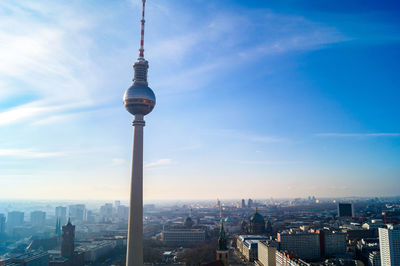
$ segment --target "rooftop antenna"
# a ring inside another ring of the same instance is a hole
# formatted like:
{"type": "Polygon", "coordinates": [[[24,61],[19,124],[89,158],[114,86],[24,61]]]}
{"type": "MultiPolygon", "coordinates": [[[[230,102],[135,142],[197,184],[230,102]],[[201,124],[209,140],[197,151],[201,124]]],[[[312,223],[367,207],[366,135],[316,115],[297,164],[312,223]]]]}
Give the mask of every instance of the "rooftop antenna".
{"type": "Polygon", "coordinates": [[[142,11],[141,28],[141,38],[140,43],[139,56],[139,60],[145,59],[144,58],[144,32],[145,18],[144,20],[145,14],[145,6],[146,0],[142,0],[142,11]]]}

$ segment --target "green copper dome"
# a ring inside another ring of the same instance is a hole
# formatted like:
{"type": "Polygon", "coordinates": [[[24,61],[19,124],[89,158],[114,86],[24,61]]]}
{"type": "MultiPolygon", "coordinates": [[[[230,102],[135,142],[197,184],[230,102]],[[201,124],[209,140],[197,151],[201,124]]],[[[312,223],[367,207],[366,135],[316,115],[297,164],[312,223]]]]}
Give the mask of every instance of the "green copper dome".
{"type": "Polygon", "coordinates": [[[250,219],[251,222],[264,222],[264,219],[262,215],[261,215],[257,212],[251,216],[250,219]]]}

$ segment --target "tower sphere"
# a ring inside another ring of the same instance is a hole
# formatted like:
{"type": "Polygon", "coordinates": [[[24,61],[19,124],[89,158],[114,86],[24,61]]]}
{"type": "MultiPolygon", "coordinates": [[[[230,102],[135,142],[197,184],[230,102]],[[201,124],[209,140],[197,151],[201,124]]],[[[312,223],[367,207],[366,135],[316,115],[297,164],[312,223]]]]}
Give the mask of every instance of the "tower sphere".
{"type": "Polygon", "coordinates": [[[139,114],[146,115],[152,111],[155,105],[155,96],[153,91],[146,85],[133,83],[126,91],[123,98],[124,104],[127,111],[134,115],[139,114]]]}
{"type": "Polygon", "coordinates": [[[123,101],[126,109],[133,115],[141,114],[142,115],[146,115],[152,111],[155,105],[156,101],[155,94],[149,86],[148,88],[147,77],[147,73],[148,65],[147,61],[143,60],[138,60],[134,65],[135,72],[135,76],[133,80],[133,84],[127,89],[123,97],[123,101]]]}

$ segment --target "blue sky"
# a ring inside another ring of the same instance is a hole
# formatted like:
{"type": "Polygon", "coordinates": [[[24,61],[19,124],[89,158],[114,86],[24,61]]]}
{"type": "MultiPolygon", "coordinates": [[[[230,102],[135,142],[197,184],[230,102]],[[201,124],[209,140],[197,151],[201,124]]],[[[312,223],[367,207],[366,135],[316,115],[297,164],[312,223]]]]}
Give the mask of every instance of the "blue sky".
{"type": "MultiPolygon", "coordinates": [[[[175,199],[296,197],[369,196],[398,195],[400,190],[400,112],[399,104],[400,66],[400,9],[396,2],[348,1],[173,1],[147,0],[146,16],[145,56],[149,61],[149,83],[157,97],[157,104],[153,112],[146,117],[144,199],[175,199]]],[[[133,76],[132,63],[138,58],[140,1],[1,1],[0,7],[0,194],[2,198],[65,199],[128,199],[132,140],[131,115],[123,108],[122,97],[133,76]]]]}

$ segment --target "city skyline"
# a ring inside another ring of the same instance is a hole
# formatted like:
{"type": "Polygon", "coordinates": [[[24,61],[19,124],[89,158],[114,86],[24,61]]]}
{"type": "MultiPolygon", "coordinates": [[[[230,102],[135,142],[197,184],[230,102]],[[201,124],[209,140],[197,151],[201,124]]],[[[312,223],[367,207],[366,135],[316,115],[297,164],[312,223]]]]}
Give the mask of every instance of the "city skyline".
{"type": "MultiPolygon", "coordinates": [[[[400,78],[397,73],[399,66],[399,7],[394,1],[383,4],[372,1],[350,5],[338,1],[334,6],[317,4],[313,0],[307,5],[294,2],[290,4],[236,1],[196,1],[190,4],[179,1],[153,1],[147,1],[146,56],[150,63],[151,87],[157,88],[157,109],[146,117],[146,136],[144,140],[144,200],[261,198],[369,196],[397,196],[400,189],[400,110],[398,106],[400,78]]],[[[122,94],[132,75],[131,65],[137,57],[139,40],[137,19],[140,15],[141,1],[35,2],[0,2],[0,58],[0,185],[2,198],[51,199],[129,199],[131,149],[125,146],[131,142],[131,117],[122,106],[122,94]]]]}

